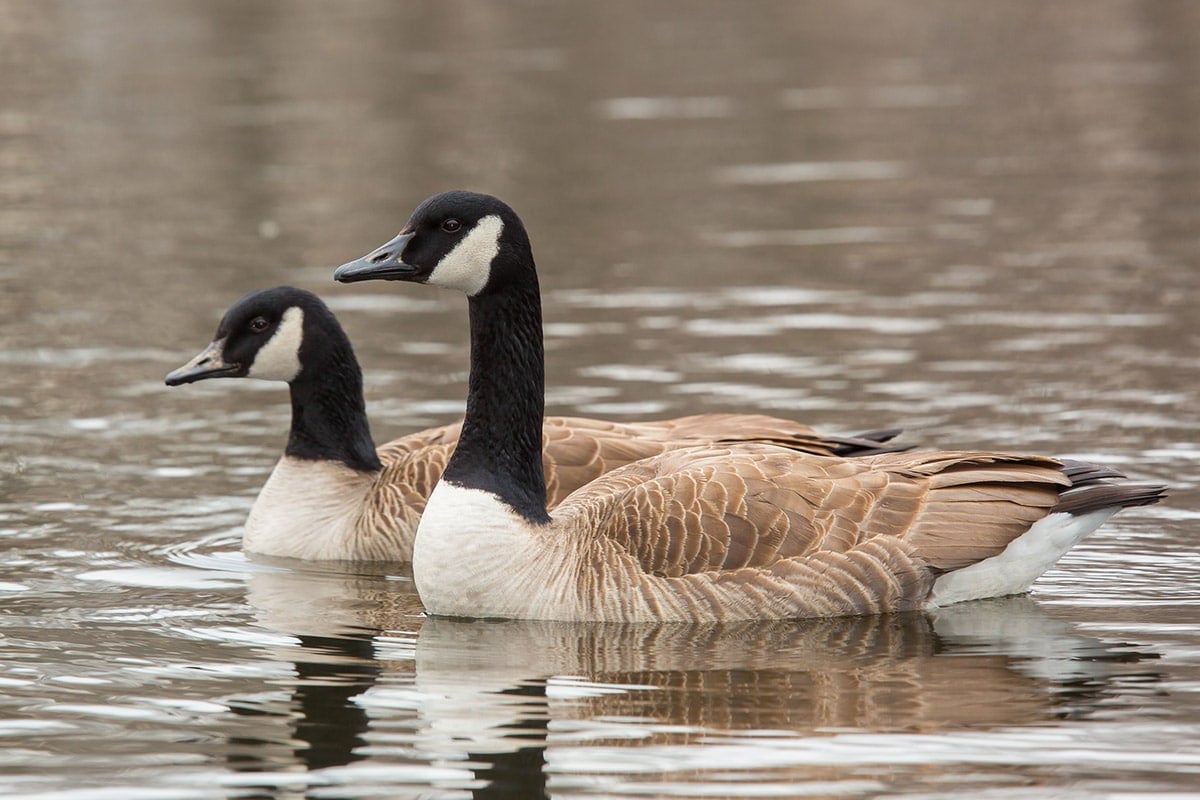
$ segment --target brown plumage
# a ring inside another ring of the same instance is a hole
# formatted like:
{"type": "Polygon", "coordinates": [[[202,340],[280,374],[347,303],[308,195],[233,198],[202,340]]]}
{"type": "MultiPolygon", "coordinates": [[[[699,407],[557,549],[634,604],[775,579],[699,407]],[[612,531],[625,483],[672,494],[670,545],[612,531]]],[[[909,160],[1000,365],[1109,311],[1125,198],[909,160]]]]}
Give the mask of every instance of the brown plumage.
{"type": "MultiPolygon", "coordinates": [[[[926,603],[937,575],[995,556],[1055,507],[1061,490],[1071,484],[1052,459],[985,453],[900,453],[857,460],[806,457],[772,448],[748,446],[683,450],[632,465],[597,480],[572,499],[596,559],[637,572],[641,596],[656,615],[674,616],[669,609],[685,603],[688,617],[708,619],[833,616],[916,609],[926,603]]],[[[586,580],[581,583],[580,603],[601,607],[612,601],[598,592],[589,597],[586,580]]]]}
{"type": "Polygon", "coordinates": [[[1112,471],[1098,469],[1072,476],[1062,462],[1044,457],[991,453],[905,452],[854,459],[812,455],[768,445],[740,444],[676,449],[611,470],[569,496],[543,525],[524,524],[477,490],[450,488],[446,504],[428,510],[419,536],[431,539],[426,561],[418,548],[414,574],[427,609],[438,614],[573,620],[726,622],[752,619],[826,617],[912,610],[961,600],[1020,593],[1072,545],[1120,508],[1155,503],[1165,492],[1162,486],[1111,482],[1112,471]],[[425,571],[431,560],[443,569],[432,582],[425,571]]]}
{"type": "MultiPolygon", "coordinates": [[[[769,443],[794,451],[823,455],[856,456],[905,448],[887,443],[898,431],[876,431],[852,437],[822,435],[799,423],[764,415],[740,414],[705,414],[658,421],[618,422],[576,417],[546,417],[543,429],[543,460],[549,508],[555,507],[573,492],[618,467],[680,447],[729,443],[769,443]]],[[[377,448],[383,467],[374,477],[361,502],[362,512],[342,558],[350,560],[410,560],[416,528],[428,497],[439,480],[458,440],[461,422],[409,434],[377,448]]]]}

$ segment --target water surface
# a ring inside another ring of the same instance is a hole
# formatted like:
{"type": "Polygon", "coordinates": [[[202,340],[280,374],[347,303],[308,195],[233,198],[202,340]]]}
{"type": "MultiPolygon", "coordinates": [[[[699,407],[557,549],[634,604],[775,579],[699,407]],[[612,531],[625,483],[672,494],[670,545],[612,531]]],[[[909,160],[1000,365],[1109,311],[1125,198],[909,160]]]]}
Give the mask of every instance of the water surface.
{"type": "Polygon", "coordinates": [[[1137,797],[1193,793],[1200,784],[1200,556],[1197,549],[1200,409],[1200,170],[1199,11],[1185,2],[727,4],[361,3],[0,2],[0,545],[0,795],[43,798],[374,797],[872,797],[1137,797]],[[1094,459],[1173,487],[1166,504],[1122,513],[1042,578],[1030,596],[879,619],[693,628],[425,620],[406,570],[257,561],[240,554],[240,524],[286,437],[285,390],[245,380],[165,389],[161,377],[207,344],[222,310],[244,291],[287,282],[320,292],[342,317],[364,365],[373,430],[379,440],[456,418],[466,396],[466,322],[462,297],[406,285],[333,285],[330,268],[389,239],[425,195],[457,186],[497,193],[520,210],[533,236],[545,298],[549,411],[628,418],[752,410],[798,418],[829,432],[903,426],[909,441],[940,447],[1010,449],[1094,459]]]}

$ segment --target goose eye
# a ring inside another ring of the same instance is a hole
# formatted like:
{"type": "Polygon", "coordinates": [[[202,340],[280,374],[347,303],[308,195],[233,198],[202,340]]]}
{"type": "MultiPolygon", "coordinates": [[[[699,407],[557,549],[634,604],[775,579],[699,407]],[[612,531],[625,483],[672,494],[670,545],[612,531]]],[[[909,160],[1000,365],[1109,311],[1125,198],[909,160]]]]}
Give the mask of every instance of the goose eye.
{"type": "Polygon", "coordinates": [[[451,218],[444,221],[441,225],[442,230],[448,233],[454,233],[461,229],[461,222],[456,219],[451,218]]]}
{"type": "Polygon", "coordinates": [[[266,318],[260,316],[252,319],[249,324],[250,329],[256,333],[260,333],[264,331],[269,327],[269,323],[266,318]]]}

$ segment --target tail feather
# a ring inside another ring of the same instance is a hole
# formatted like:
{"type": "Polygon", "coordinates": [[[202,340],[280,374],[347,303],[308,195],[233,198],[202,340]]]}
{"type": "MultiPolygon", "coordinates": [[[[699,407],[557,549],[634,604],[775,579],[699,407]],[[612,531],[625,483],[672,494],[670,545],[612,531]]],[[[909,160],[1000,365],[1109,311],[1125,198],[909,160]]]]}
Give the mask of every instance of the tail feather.
{"type": "Polygon", "coordinates": [[[896,444],[891,441],[904,431],[900,428],[893,428],[870,431],[850,436],[832,436],[828,437],[831,442],[835,443],[833,450],[834,455],[845,457],[856,457],[908,451],[913,449],[916,445],[896,444]]]}
{"type": "Polygon", "coordinates": [[[1067,459],[1060,459],[1062,466],[1061,470],[1072,482],[1073,486],[1078,486],[1107,478],[1123,479],[1127,476],[1112,468],[1083,461],[1067,459]]]}
{"type": "Polygon", "coordinates": [[[1071,483],[1059,489],[1056,502],[1026,530],[1010,540],[1001,551],[962,567],[951,569],[939,575],[928,605],[943,605],[969,600],[1025,592],[1040,575],[1080,541],[1122,508],[1154,504],[1166,496],[1167,486],[1126,481],[1122,474],[1110,468],[1079,461],[1063,461],[1059,470],[1071,483]]]}
{"type": "Polygon", "coordinates": [[[1110,483],[1100,481],[1081,485],[1076,484],[1059,495],[1059,501],[1053,510],[1078,516],[1104,509],[1114,509],[1150,505],[1158,502],[1166,496],[1167,486],[1158,484],[1110,483]]]}
{"type": "Polygon", "coordinates": [[[905,452],[914,449],[914,445],[891,443],[892,439],[902,433],[901,428],[872,431],[849,436],[818,434],[790,436],[786,435],[764,436],[756,433],[746,437],[722,436],[716,442],[724,444],[735,444],[746,443],[769,444],[808,453],[848,458],[905,452]]]}
{"type": "Polygon", "coordinates": [[[1166,485],[1139,483],[1124,481],[1125,475],[1117,470],[1088,462],[1063,459],[1061,471],[1071,480],[1071,486],[1060,493],[1058,502],[1052,511],[1067,513],[1078,516],[1105,509],[1116,509],[1154,504],[1166,496],[1167,489],[1166,485]]]}

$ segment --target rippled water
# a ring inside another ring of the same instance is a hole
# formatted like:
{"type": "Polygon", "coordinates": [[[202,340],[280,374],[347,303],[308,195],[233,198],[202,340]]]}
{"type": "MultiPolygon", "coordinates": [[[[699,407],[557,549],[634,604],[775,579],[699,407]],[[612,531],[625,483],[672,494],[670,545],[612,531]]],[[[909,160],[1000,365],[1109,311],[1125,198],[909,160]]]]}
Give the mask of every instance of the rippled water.
{"type": "Polygon", "coordinates": [[[0,544],[0,797],[671,797],[1141,797],[1200,792],[1200,491],[1200,272],[1200,12],[1187,2],[681,3],[603,3],[38,2],[0,1],[0,544]],[[714,628],[593,626],[425,620],[406,571],[251,561],[240,553],[239,526],[284,441],[288,410],[283,388],[246,381],[165,389],[161,377],[206,344],[223,309],[243,291],[288,281],[322,293],[345,322],[365,366],[372,426],[379,440],[456,417],[466,391],[466,326],[461,297],[408,286],[333,285],[329,268],[386,241],[424,195],[458,185],[499,194],[521,211],[533,235],[545,296],[550,411],[624,418],[742,409],[794,416],[831,432],[903,425],[909,441],[944,447],[994,447],[1092,458],[1173,487],[1166,504],[1122,513],[1040,580],[1029,597],[955,607],[934,615],[714,628]]]}

